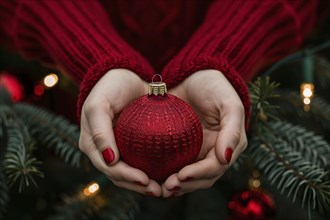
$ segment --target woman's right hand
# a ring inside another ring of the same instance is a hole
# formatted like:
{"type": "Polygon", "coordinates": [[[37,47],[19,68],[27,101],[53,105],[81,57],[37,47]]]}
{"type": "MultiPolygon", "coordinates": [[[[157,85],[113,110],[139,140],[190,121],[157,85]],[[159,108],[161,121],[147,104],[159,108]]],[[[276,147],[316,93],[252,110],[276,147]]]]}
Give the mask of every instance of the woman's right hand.
{"type": "Polygon", "coordinates": [[[89,158],[95,167],[105,174],[114,184],[120,187],[148,195],[160,196],[162,192],[161,186],[153,180],[149,179],[147,175],[142,171],[132,167],[120,160],[119,152],[116,143],[113,128],[113,121],[128,104],[137,98],[147,93],[148,84],[131,71],[124,69],[112,69],[101,78],[93,88],[84,102],[81,113],[81,130],[80,134],[79,147],[89,158]]]}

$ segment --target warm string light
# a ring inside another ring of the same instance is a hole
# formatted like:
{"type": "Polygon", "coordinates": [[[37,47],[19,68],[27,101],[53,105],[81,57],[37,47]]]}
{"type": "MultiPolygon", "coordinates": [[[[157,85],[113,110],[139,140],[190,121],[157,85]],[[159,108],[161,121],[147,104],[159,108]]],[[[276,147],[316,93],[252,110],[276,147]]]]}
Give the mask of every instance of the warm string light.
{"type": "Polygon", "coordinates": [[[56,74],[52,73],[50,75],[49,73],[46,77],[45,75],[43,82],[46,87],[50,88],[54,86],[58,83],[58,76],[56,74]]]}
{"type": "Polygon", "coordinates": [[[261,185],[261,183],[259,179],[260,175],[260,174],[258,170],[253,170],[252,175],[252,176],[249,180],[249,185],[250,187],[255,189],[260,187],[261,185]]]}
{"type": "Polygon", "coordinates": [[[96,211],[100,210],[106,206],[108,202],[108,198],[100,193],[100,189],[101,189],[100,185],[103,186],[102,183],[98,183],[94,181],[88,184],[79,191],[78,190],[77,197],[80,201],[89,201],[89,208],[95,211],[96,211]]]}
{"type": "Polygon", "coordinates": [[[100,191],[100,185],[102,185],[102,182],[101,184],[94,181],[88,184],[79,192],[78,193],[78,197],[81,201],[85,201],[88,200],[89,202],[89,208],[94,209],[92,210],[97,211],[101,209],[107,205],[108,201],[106,196],[99,193],[100,191]]]}
{"type": "Polygon", "coordinates": [[[305,111],[309,111],[310,110],[310,106],[312,98],[314,94],[314,84],[312,83],[302,83],[300,87],[301,98],[304,105],[304,109],[305,111]]]}
{"type": "Polygon", "coordinates": [[[59,78],[56,73],[51,73],[47,75],[43,78],[43,80],[39,84],[35,85],[34,90],[34,94],[38,96],[42,96],[44,93],[45,89],[48,89],[53,87],[59,82],[59,78]]]}
{"type": "Polygon", "coordinates": [[[89,183],[82,191],[83,193],[86,197],[90,197],[95,195],[99,192],[100,188],[98,183],[94,182],[89,183]]]}

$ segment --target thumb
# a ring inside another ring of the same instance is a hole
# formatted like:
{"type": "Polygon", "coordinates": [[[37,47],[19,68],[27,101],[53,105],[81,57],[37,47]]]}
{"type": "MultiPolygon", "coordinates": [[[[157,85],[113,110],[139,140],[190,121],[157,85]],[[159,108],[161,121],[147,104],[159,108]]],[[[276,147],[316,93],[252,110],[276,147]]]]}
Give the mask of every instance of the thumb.
{"type": "Polygon", "coordinates": [[[112,121],[112,115],[107,109],[103,108],[93,107],[91,111],[86,114],[87,121],[88,121],[91,133],[92,139],[95,145],[99,151],[104,161],[108,165],[113,165],[117,163],[119,159],[119,152],[116,144],[112,121]]]}

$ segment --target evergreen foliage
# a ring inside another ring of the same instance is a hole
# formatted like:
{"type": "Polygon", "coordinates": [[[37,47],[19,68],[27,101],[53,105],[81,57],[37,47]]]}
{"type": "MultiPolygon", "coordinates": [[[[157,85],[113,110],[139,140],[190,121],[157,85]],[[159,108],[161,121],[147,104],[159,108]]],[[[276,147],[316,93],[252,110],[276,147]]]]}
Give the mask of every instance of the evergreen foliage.
{"type": "Polygon", "coordinates": [[[0,188],[0,215],[3,215],[8,200],[9,188],[18,182],[18,191],[21,192],[24,188],[32,185],[37,186],[37,182],[34,177],[44,177],[40,169],[41,162],[34,156],[34,152],[39,147],[46,146],[53,150],[67,162],[73,166],[79,166],[82,155],[77,146],[79,135],[77,126],[71,124],[61,116],[57,116],[43,109],[26,104],[13,103],[7,91],[0,87],[0,126],[1,150],[5,155],[0,158],[1,162],[0,166],[3,167],[0,175],[1,179],[7,181],[1,181],[0,188]]]}
{"type": "Polygon", "coordinates": [[[317,95],[318,94],[314,95],[310,108],[308,112],[304,111],[303,104],[299,93],[295,91],[287,89],[281,89],[276,91],[280,96],[276,99],[272,100],[272,104],[279,106],[277,113],[280,118],[289,118],[291,122],[293,122],[296,124],[300,124],[307,128],[312,129],[317,132],[325,135],[330,133],[330,104],[323,98],[317,95]]]}
{"type": "Polygon", "coordinates": [[[270,104],[269,99],[275,97],[274,95],[276,86],[267,79],[263,79],[259,78],[251,87],[252,107],[253,117],[252,132],[248,150],[257,168],[261,170],[266,176],[271,184],[277,187],[281,194],[287,195],[293,202],[300,201],[303,208],[307,206],[310,217],[312,210],[318,210],[321,214],[326,209],[330,207],[330,185],[328,168],[330,155],[330,145],[320,136],[298,125],[293,125],[287,121],[271,120],[277,118],[272,111],[274,107],[270,104]],[[267,94],[268,96],[263,96],[260,94],[267,94]]]}
{"type": "MultiPolygon", "coordinates": [[[[328,116],[329,104],[321,98],[316,98],[309,114],[300,109],[302,105],[297,100],[299,93],[289,96],[286,92],[278,89],[279,83],[271,82],[268,77],[258,79],[250,85],[250,94],[252,103],[252,114],[250,127],[248,151],[241,158],[241,164],[246,160],[251,160],[260,171],[268,178],[269,182],[277,188],[280,193],[287,196],[294,202],[300,202],[302,207],[306,207],[312,216],[312,209],[323,213],[330,205],[330,194],[329,169],[330,147],[323,137],[319,136],[303,127],[279,119],[280,116],[294,112],[300,117],[314,118],[316,122],[323,122],[325,128],[330,125],[328,116]],[[279,104],[280,108],[275,104],[279,104]]],[[[4,213],[6,205],[9,199],[9,190],[7,183],[11,186],[18,181],[20,192],[25,186],[36,185],[35,177],[43,175],[39,168],[41,164],[33,154],[41,145],[51,149],[66,162],[73,166],[79,166],[82,156],[77,147],[79,135],[78,128],[63,118],[38,107],[22,103],[13,103],[4,98],[2,100],[7,100],[0,108],[0,135],[5,146],[5,155],[2,159],[3,171],[0,175],[2,180],[0,186],[0,214],[4,213]]],[[[92,197],[83,197],[80,192],[63,198],[63,204],[55,209],[55,214],[48,219],[72,219],[76,218],[83,219],[134,219],[141,209],[140,204],[142,196],[116,187],[108,183],[105,190],[92,197]]],[[[212,193],[215,197],[208,195],[208,201],[215,204],[218,198],[212,193]]],[[[188,198],[187,210],[194,206],[194,202],[188,198]]],[[[198,211],[202,216],[206,213],[205,209],[198,211]]],[[[218,215],[215,210],[214,216],[218,215]]],[[[207,195],[199,194],[203,197],[207,195]]]]}
{"type": "MultiPolygon", "coordinates": [[[[305,112],[298,92],[279,89],[279,84],[271,81],[269,77],[255,79],[257,80],[250,84],[250,94],[252,111],[249,133],[249,144],[248,149],[238,160],[234,167],[239,168],[239,166],[247,161],[253,164],[279,193],[286,196],[292,201],[300,204],[302,208],[307,208],[311,220],[314,211],[321,213],[329,211],[330,203],[330,177],[329,173],[330,149],[327,135],[330,130],[330,103],[316,94],[313,98],[310,111],[305,112]]],[[[84,158],[78,148],[79,131],[77,126],[68,122],[65,118],[38,107],[23,103],[13,103],[7,92],[0,87],[0,136],[1,140],[0,169],[0,219],[4,216],[9,199],[9,189],[17,183],[19,193],[26,187],[37,184],[37,177],[42,177],[41,163],[34,153],[41,147],[47,147],[67,163],[78,168],[84,158]]],[[[99,193],[90,197],[86,197],[79,191],[72,195],[63,197],[63,203],[54,210],[56,212],[48,219],[135,219],[141,210],[141,203],[143,196],[129,191],[117,188],[108,181],[99,193]]],[[[218,200],[217,189],[209,189],[186,197],[183,214],[185,219],[201,219],[208,213],[207,218],[212,219],[218,218],[218,200]],[[201,200],[205,201],[205,205],[198,210],[196,206],[201,200]]],[[[325,79],[329,79],[326,70],[328,63],[320,59],[318,64],[326,69],[318,73],[325,79]]],[[[323,85],[328,85],[324,79],[323,85]]]]}
{"type": "Polygon", "coordinates": [[[251,141],[250,149],[251,155],[254,161],[258,161],[257,166],[268,178],[271,184],[275,185],[280,192],[287,195],[293,202],[297,201],[297,196],[303,195],[301,199],[302,208],[307,207],[309,211],[317,209],[321,212],[330,206],[330,184],[328,176],[328,172],[325,167],[327,163],[325,155],[322,155],[322,151],[329,155],[329,147],[320,136],[315,136],[312,132],[308,132],[299,126],[294,126],[286,122],[274,122],[269,124],[262,136],[255,136],[251,141]],[[300,136],[294,136],[299,132],[300,136]]]}
{"type": "Polygon", "coordinates": [[[252,128],[258,128],[258,126],[252,126],[257,124],[261,121],[262,122],[264,122],[268,120],[268,118],[276,120],[278,119],[276,115],[274,114],[273,114],[272,110],[277,108],[279,107],[270,103],[271,100],[278,97],[278,95],[274,91],[278,86],[279,88],[279,83],[274,82],[270,82],[270,77],[260,78],[261,77],[257,78],[255,82],[249,84],[250,90],[250,96],[252,112],[251,113],[251,120],[252,128]]]}
{"type": "Polygon", "coordinates": [[[7,144],[7,151],[3,160],[4,170],[8,180],[9,186],[11,186],[18,181],[19,183],[19,192],[21,192],[24,187],[28,187],[32,184],[36,186],[36,181],[34,180],[34,176],[42,177],[43,175],[41,171],[37,167],[40,163],[36,158],[32,156],[29,149],[33,149],[33,144],[27,134],[20,131],[27,131],[23,128],[21,129],[13,123],[8,123],[6,127],[6,131],[8,139],[7,144]]]}
{"type": "Polygon", "coordinates": [[[132,220],[136,219],[137,214],[141,211],[140,202],[142,198],[142,196],[132,192],[125,190],[119,190],[115,188],[117,192],[113,192],[112,197],[107,199],[106,204],[106,205],[103,210],[99,213],[96,215],[102,220],[115,220],[119,219],[124,220],[132,220]]]}
{"type": "Polygon", "coordinates": [[[9,201],[9,191],[8,186],[6,182],[5,176],[2,170],[2,165],[0,165],[0,219],[2,219],[4,218],[4,214],[7,207],[7,205],[9,201]]]}
{"type": "Polygon", "coordinates": [[[25,104],[16,104],[12,109],[22,118],[24,118],[24,122],[28,128],[31,134],[36,141],[42,145],[54,150],[55,154],[59,156],[72,166],[79,167],[82,155],[78,149],[79,131],[78,127],[74,124],[70,124],[67,120],[62,117],[49,112],[37,107],[25,104]]]}
{"type": "Polygon", "coordinates": [[[90,196],[86,196],[82,193],[82,189],[74,194],[69,196],[68,195],[63,197],[63,204],[57,207],[54,214],[47,219],[49,220],[76,219],[84,219],[115,220],[119,219],[124,220],[134,220],[136,216],[140,210],[140,203],[142,196],[138,194],[124,189],[118,188],[111,184],[110,184],[108,179],[108,183],[102,187],[102,193],[98,193],[95,195],[90,196]]]}
{"type": "Polygon", "coordinates": [[[31,138],[28,132],[28,129],[22,121],[18,120],[16,114],[12,110],[13,103],[7,99],[9,105],[3,105],[0,107],[1,125],[2,129],[1,135],[2,143],[6,145],[5,152],[3,160],[4,171],[7,177],[8,183],[10,187],[18,181],[19,187],[19,192],[21,192],[24,187],[32,184],[36,186],[36,182],[33,177],[37,176],[41,177],[44,175],[38,170],[37,166],[41,163],[31,155],[34,149],[34,142],[31,138]]]}

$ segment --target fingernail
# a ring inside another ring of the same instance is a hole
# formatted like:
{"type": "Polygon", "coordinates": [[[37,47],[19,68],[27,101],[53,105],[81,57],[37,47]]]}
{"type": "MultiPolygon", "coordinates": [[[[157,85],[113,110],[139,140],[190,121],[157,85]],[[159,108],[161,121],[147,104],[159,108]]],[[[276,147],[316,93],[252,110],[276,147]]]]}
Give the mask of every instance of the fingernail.
{"type": "Polygon", "coordinates": [[[146,186],[146,185],[139,181],[134,181],[135,184],[142,186],[146,186]]]}
{"type": "Polygon", "coordinates": [[[102,155],[104,160],[106,164],[110,164],[115,158],[115,156],[113,150],[110,148],[109,147],[105,148],[102,152],[102,155]]]}
{"type": "Polygon", "coordinates": [[[195,178],[189,176],[187,177],[183,180],[181,181],[185,182],[190,181],[194,179],[195,178]]]}
{"type": "Polygon", "coordinates": [[[150,196],[155,197],[155,195],[153,193],[148,191],[147,193],[146,191],[146,195],[150,196]]]}
{"type": "Polygon", "coordinates": [[[177,186],[174,187],[168,191],[177,191],[181,190],[181,187],[177,186]]]}
{"type": "Polygon", "coordinates": [[[233,151],[232,149],[228,147],[227,149],[226,147],[225,154],[225,158],[228,163],[229,164],[231,160],[233,151]]]}

